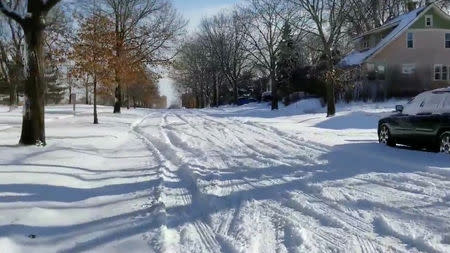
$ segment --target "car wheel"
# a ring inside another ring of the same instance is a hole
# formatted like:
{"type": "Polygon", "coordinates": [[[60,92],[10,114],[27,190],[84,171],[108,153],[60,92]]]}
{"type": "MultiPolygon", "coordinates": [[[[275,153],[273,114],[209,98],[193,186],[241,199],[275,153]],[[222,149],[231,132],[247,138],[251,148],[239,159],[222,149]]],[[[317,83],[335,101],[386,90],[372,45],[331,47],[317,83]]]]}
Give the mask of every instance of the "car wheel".
{"type": "Polygon", "coordinates": [[[440,152],[448,154],[450,154],[450,133],[448,132],[444,132],[440,137],[440,152]]]}
{"type": "Polygon", "coordinates": [[[379,132],[379,142],[385,144],[389,146],[395,146],[396,144],[390,133],[390,132],[389,128],[385,125],[382,125],[379,132]]]}

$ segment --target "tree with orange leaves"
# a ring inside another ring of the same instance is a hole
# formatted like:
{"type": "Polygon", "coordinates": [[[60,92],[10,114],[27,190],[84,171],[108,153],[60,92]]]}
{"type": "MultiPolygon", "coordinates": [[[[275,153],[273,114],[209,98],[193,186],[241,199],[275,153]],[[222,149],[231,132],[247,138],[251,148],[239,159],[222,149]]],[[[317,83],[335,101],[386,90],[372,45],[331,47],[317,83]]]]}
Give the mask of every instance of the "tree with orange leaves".
{"type": "Polygon", "coordinates": [[[111,84],[114,80],[110,70],[113,56],[112,30],[109,19],[98,11],[94,11],[92,15],[82,21],[80,30],[77,35],[76,41],[73,46],[73,50],[71,57],[75,64],[73,71],[74,77],[81,78],[87,74],[92,82],[94,102],[94,124],[98,124],[97,107],[97,88],[98,84],[106,86],[111,84]]]}
{"type": "Polygon", "coordinates": [[[184,29],[186,23],[174,8],[170,1],[162,0],[105,0],[105,9],[114,27],[114,59],[115,63],[113,68],[116,81],[114,113],[120,113],[122,104],[122,89],[127,88],[125,81],[130,73],[124,70],[124,66],[152,66],[169,64],[176,53],[175,46],[180,36],[184,34],[184,29]]]}

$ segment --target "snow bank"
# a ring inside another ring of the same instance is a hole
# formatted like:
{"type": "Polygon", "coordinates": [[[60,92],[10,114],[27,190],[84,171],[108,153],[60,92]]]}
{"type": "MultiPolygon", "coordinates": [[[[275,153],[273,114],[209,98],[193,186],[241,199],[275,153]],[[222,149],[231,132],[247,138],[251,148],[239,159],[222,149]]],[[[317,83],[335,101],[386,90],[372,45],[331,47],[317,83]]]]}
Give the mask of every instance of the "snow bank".
{"type": "Polygon", "coordinates": [[[213,108],[203,109],[202,111],[206,112],[214,116],[235,117],[271,118],[284,117],[308,113],[312,113],[323,112],[324,108],[320,99],[304,99],[292,104],[288,106],[284,106],[283,104],[279,103],[279,110],[272,111],[270,103],[251,103],[246,105],[240,106],[225,106],[217,108],[213,108]]]}
{"type": "Polygon", "coordinates": [[[1,252],[14,253],[20,253],[25,252],[20,249],[20,248],[13,240],[6,238],[4,238],[0,237],[0,248],[1,252]]]}
{"type": "Polygon", "coordinates": [[[441,237],[435,238],[437,236],[429,234],[425,231],[421,231],[420,227],[416,226],[415,222],[411,221],[409,224],[405,223],[401,223],[395,220],[389,220],[383,216],[379,216],[374,219],[373,224],[376,232],[383,235],[387,236],[391,236],[399,240],[410,247],[418,249],[419,251],[435,253],[439,252],[443,252],[444,249],[439,250],[434,247],[439,244],[441,240],[441,237]]]}

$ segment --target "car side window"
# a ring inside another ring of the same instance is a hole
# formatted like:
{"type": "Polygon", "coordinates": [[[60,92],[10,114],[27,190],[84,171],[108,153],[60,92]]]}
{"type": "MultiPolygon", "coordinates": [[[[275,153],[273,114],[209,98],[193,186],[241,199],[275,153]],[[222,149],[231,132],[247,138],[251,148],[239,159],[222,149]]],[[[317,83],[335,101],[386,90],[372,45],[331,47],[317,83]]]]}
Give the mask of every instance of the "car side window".
{"type": "Polygon", "coordinates": [[[413,115],[417,114],[420,108],[420,106],[424,101],[424,96],[422,95],[420,95],[416,97],[408,102],[405,106],[403,112],[403,114],[409,115],[413,115]]]}
{"type": "Polygon", "coordinates": [[[450,94],[446,94],[445,99],[443,103],[442,109],[443,113],[450,113],[450,94]]]}
{"type": "Polygon", "coordinates": [[[434,94],[429,94],[429,95],[425,97],[424,101],[420,104],[420,108],[418,112],[417,111],[418,114],[423,113],[432,113],[434,114],[439,113],[438,110],[444,98],[444,94],[436,94],[432,93],[434,94]]]}

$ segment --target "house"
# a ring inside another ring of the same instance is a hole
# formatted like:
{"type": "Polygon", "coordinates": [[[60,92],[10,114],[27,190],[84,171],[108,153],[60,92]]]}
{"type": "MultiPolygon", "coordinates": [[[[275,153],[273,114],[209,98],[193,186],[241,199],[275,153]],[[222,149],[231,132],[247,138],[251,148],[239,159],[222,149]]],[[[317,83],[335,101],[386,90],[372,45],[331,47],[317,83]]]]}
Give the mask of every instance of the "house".
{"type": "Polygon", "coordinates": [[[185,93],[181,95],[182,107],[190,109],[197,108],[198,106],[197,100],[195,96],[191,93],[185,93]]]}
{"type": "Polygon", "coordinates": [[[338,66],[351,74],[347,81],[353,82],[356,88],[368,92],[370,97],[391,96],[405,96],[414,95],[422,91],[450,85],[450,16],[441,9],[434,3],[430,3],[391,20],[379,27],[357,37],[354,41],[354,50],[340,61],[338,66]]]}

